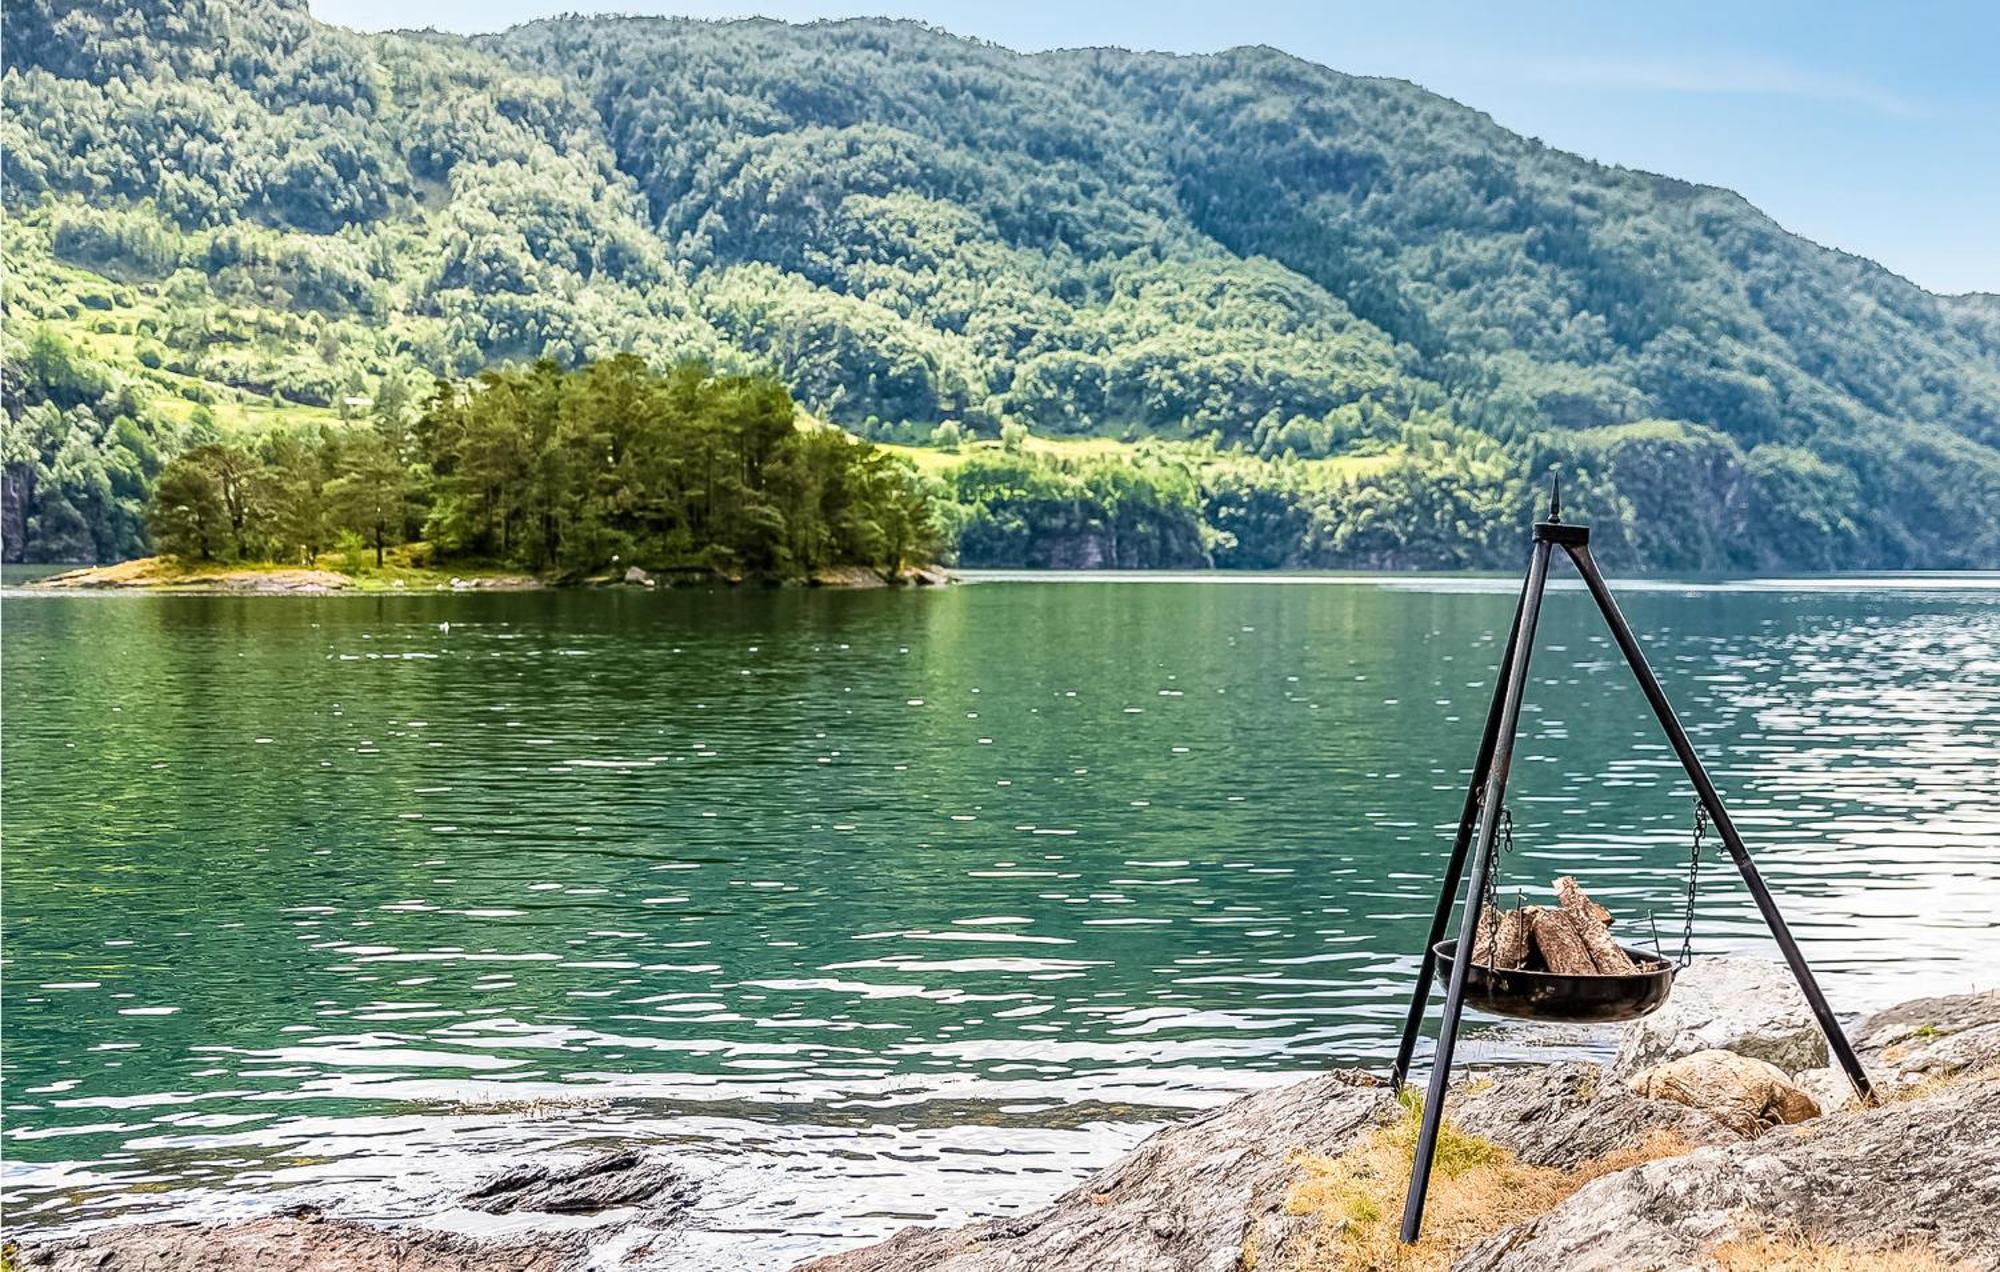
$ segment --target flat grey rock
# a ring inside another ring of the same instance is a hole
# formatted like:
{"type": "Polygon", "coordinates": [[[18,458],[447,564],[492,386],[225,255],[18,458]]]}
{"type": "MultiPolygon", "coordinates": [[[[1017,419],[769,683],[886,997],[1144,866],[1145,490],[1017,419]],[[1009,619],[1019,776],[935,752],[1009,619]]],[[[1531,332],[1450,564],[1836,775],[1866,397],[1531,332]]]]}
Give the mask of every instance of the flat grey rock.
{"type": "Polygon", "coordinates": [[[31,1272],[352,1272],[391,1268],[398,1272],[574,1272],[584,1256],[581,1242],[570,1233],[528,1234],[491,1242],[444,1232],[399,1230],[328,1217],[313,1207],[300,1207],[283,1213],[230,1224],[160,1223],[119,1225],[78,1237],[48,1242],[25,1241],[6,1264],[31,1272]]]}
{"type": "Polygon", "coordinates": [[[1702,1051],[1723,1050],[1769,1062],[1789,1074],[1827,1064],[1827,1042],[1788,967],[1777,961],[1730,958],[1697,960],[1678,974],[1670,999],[1660,1010],[1628,1027],[1611,1069],[1619,1078],[1702,1051]]]}

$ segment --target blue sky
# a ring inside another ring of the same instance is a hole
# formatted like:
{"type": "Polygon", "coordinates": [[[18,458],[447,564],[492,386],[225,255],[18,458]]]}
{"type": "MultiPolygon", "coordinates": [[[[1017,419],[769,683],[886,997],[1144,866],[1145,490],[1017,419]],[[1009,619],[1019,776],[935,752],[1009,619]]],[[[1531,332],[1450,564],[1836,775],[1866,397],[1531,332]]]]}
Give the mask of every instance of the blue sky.
{"type": "Polygon", "coordinates": [[[360,29],[433,26],[455,31],[489,31],[559,11],[671,13],[718,19],[756,14],[798,21],[869,14],[916,18],[1025,51],[1096,44],[1201,53],[1240,44],[1269,44],[1347,72],[1407,78],[1487,112],[1508,127],[1591,157],[1737,189],[1789,228],[1821,242],[1873,258],[1935,291],[2000,290],[2000,3],[1979,0],[1864,3],[1859,0],[1678,0],[1666,5],[1545,0],[1199,3],[1176,0],[1016,0],[1005,4],[949,0],[623,0],[310,0],[316,16],[360,29]]]}

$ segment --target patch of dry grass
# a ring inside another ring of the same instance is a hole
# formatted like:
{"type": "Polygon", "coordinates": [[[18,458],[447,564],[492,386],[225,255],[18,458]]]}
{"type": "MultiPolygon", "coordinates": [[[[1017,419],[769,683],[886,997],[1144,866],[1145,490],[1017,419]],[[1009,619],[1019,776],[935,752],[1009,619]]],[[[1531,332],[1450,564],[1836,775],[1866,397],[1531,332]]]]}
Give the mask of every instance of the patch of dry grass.
{"type": "Polygon", "coordinates": [[[1963,1272],[1972,1265],[1946,1261],[1927,1248],[1910,1244],[1871,1249],[1823,1242],[1800,1236],[1783,1237],[1768,1235],[1722,1243],[1709,1254],[1717,1272],[1963,1272]]]}
{"type": "Polygon", "coordinates": [[[1463,1133],[1448,1120],[1440,1129],[1421,1242],[1409,1247],[1399,1242],[1401,1216],[1421,1114],[1420,1104],[1406,1092],[1403,1116],[1337,1158],[1306,1154],[1297,1161],[1302,1175],[1286,1199],[1286,1213],[1319,1221],[1301,1237],[1286,1242],[1271,1272],[1442,1272],[1465,1250],[1506,1228],[1546,1212],[1598,1177],[1642,1163],[1685,1153],[1691,1147],[1677,1136],[1657,1133],[1640,1144],[1569,1170],[1523,1165],[1496,1143],[1463,1133]]]}

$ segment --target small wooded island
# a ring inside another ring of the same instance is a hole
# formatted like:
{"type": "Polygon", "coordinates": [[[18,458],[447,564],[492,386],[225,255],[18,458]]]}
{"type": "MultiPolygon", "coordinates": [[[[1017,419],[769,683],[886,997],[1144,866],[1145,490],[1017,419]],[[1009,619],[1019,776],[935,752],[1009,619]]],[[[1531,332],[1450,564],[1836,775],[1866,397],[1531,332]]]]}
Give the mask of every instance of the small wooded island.
{"type": "Polygon", "coordinates": [[[410,426],[396,409],[347,423],[274,430],[252,440],[198,444],[164,465],[145,510],[149,532],[162,557],[57,576],[45,584],[57,587],[152,587],[237,591],[328,591],[347,587],[518,587],[557,583],[705,579],[854,583],[903,581],[937,554],[938,534],[929,503],[910,464],[837,428],[801,423],[789,392],[768,376],[718,376],[696,361],[656,374],[635,356],[621,355],[568,371],[547,359],[463,381],[441,380],[410,426]]]}

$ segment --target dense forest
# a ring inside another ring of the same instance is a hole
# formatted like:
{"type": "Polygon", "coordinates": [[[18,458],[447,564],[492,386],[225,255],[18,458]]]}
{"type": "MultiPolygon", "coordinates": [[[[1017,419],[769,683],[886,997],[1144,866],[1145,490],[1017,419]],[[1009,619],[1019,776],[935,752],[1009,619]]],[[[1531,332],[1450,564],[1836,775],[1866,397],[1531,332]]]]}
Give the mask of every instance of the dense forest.
{"type": "MultiPolygon", "coordinates": [[[[1023,55],[909,23],[557,19],[471,40],[428,33],[363,36],[315,22],[297,0],[141,0],[114,6],[26,0],[7,9],[0,137],[6,153],[5,540],[8,559],[112,559],[148,549],[147,499],[177,457],[217,446],[262,455],[290,436],[343,437],[389,415],[415,422],[439,377],[463,385],[499,367],[502,396],[630,354],[668,382],[697,362],[719,383],[771,375],[798,401],[805,438],[823,421],[874,441],[918,448],[944,546],[968,563],[1295,566],[1513,565],[1532,495],[1556,465],[1618,568],[1742,569],[2000,565],[2000,301],[1931,295],[1873,264],[1793,237],[1732,193],[1588,162],[1505,131],[1483,115],[1401,81],[1351,77],[1263,48],[1190,58],[1096,50],[1023,55]]],[[[539,528],[526,497],[494,522],[503,540],[453,546],[557,566],[592,555],[569,526],[539,528]]],[[[461,532],[441,455],[415,457],[430,503],[404,534],[461,532]]],[[[629,521],[612,530],[674,560],[700,548],[691,523],[629,521]]],[[[801,552],[801,545],[731,540],[728,552],[801,552]]]]}

